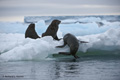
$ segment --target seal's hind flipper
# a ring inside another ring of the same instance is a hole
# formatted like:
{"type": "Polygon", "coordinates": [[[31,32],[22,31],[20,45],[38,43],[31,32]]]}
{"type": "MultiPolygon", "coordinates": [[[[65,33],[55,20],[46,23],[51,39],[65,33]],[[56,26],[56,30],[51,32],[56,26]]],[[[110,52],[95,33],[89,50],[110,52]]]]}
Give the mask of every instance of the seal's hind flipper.
{"type": "Polygon", "coordinates": [[[70,55],[72,55],[68,52],[59,52],[59,54],[70,55]]]}

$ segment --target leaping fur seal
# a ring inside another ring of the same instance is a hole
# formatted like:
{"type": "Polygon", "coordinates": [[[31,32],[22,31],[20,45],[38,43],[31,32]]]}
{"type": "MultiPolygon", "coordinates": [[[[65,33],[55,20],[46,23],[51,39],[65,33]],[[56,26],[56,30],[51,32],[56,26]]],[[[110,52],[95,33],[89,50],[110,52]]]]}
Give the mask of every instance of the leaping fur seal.
{"type": "Polygon", "coordinates": [[[57,33],[59,26],[58,25],[62,22],[58,20],[53,20],[52,22],[48,27],[45,33],[42,34],[42,37],[47,36],[52,36],[55,40],[61,40],[59,39],[58,39],[57,34],[57,33]]]}
{"type": "Polygon", "coordinates": [[[35,24],[33,23],[31,23],[28,27],[25,33],[25,38],[30,38],[35,39],[40,38],[36,32],[35,29],[35,24]]]}
{"type": "Polygon", "coordinates": [[[56,46],[57,48],[61,48],[65,46],[66,45],[68,45],[70,48],[70,52],[59,52],[59,54],[73,55],[75,58],[79,58],[80,57],[76,56],[76,52],[78,51],[79,46],[79,42],[84,43],[89,43],[84,41],[79,41],[75,36],[69,33],[67,34],[63,37],[64,44],[61,46],[56,46]]]}

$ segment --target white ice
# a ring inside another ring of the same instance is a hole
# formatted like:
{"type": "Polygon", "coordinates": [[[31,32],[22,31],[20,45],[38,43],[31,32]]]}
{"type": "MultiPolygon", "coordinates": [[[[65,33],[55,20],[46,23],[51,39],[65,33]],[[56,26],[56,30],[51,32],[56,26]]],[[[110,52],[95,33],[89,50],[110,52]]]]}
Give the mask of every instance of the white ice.
{"type": "MultiPolygon", "coordinates": [[[[0,59],[5,60],[33,60],[35,59],[42,60],[47,58],[49,54],[57,53],[56,54],[61,51],[69,51],[69,47],[67,46],[63,48],[55,48],[55,46],[61,45],[63,44],[63,40],[57,41],[53,40],[53,38],[49,36],[38,39],[31,39],[29,38],[25,39],[24,36],[25,31],[27,28],[29,24],[27,24],[16,22],[11,23],[9,22],[0,22],[0,59]]],[[[84,44],[80,44],[79,50],[77,51],[81,51],[85,52],[89,49],[108,50],[108,51],[115,50],[120,50],[120,22],[112,22],[112,23],[105,21],[103,21],[104,25],[105,26],[99,27],[98,26],[95,22],[83,24],[78,23],[74,24],[60,24],[59,26],[59,30],[57,35],[62,38],[66,33],[71,33],[75,35],[78,39],[84,41],[88,41],[89,43],[84,44]]],[[[34,24],[36,24],[36,29],[37,33],[41,36],[42,33],[45,32],[45,31],[48,26],[49,25],[45,25],[44,21],[38,21],[40,22],[34,24]]]]}

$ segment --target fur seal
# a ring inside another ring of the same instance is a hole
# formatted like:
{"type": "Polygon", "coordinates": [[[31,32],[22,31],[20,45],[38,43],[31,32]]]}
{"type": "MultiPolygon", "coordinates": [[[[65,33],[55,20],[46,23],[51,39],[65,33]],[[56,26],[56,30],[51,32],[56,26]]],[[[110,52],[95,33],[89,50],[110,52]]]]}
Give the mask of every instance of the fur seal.
{"type": "Polygon", "coordinates": [[[28,27],[25,33],[25,38],[29,38],[27,37],[34,39],[40,38],[36,32],[35,29],[35,24],[33,23],[31,23],[28,27]]]}
{"type": "Polygon", "coordinates": [[[58,39],[57,34],[57,33],[59,26],[58,25],[62,22],[58,20],[53,20],[49,26],[48,27],[45,33],[42,34],[42,37],[47,36],[52,36],[55,40],[61,40],[59,39],[58,39]]]}
{"type": "Polygon", "coordinates": [[[75,58],[79,58],[80,57],[76,56],[76,52],[78,51],[79,46],[79,42],[84,43],[89,43],[84,41],[79,41],[75,36],[69,33],[67,34],[63,37],[64,44],[61,46],[56,46],[57,48],[61,48],[65,46],[66,45],[68,45],[70,48],[70,52],[59,52],[59,54],[73,55],[75,58]]]}

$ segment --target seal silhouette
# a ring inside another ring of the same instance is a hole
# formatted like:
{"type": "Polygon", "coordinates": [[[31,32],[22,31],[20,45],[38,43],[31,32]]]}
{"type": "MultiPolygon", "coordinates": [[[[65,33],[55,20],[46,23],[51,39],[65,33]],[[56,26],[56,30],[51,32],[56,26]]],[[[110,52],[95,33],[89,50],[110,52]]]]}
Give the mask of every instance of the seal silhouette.
{"type": "Polygon", "coordinates": [[[35,29],[35,24],[33,23],[31,23],[28,27],[25,33],[25,38],[30,38],[35,39],[40,38],[36,32],[35,29]]]}
{"type": "Polygon", "coordinates": [[[79,46],[79,42],[82,43],[89,43],[84,41],[79,41],[75,36],[69,33],[67,34],[63,37],[64,44],[61,46],[56,46],[57,48],[61,48],[67,45],[70,47],[70,52],[59,52],[59,54],[73,55],[75,58],[79,58],[80,57],[76,56],[76,52],[78,51],[79,46]]]}
{"type": "Polygon", "coordinates": [[[59,39],[58,38],[57,33],[59,26],[58,25],[62,22],[58,20],[53,20],[49,26],[48,27],[45,33],[42,34],[42,37],[47,36],[51,36],[56,40],[61,40],[59,39]]]}

